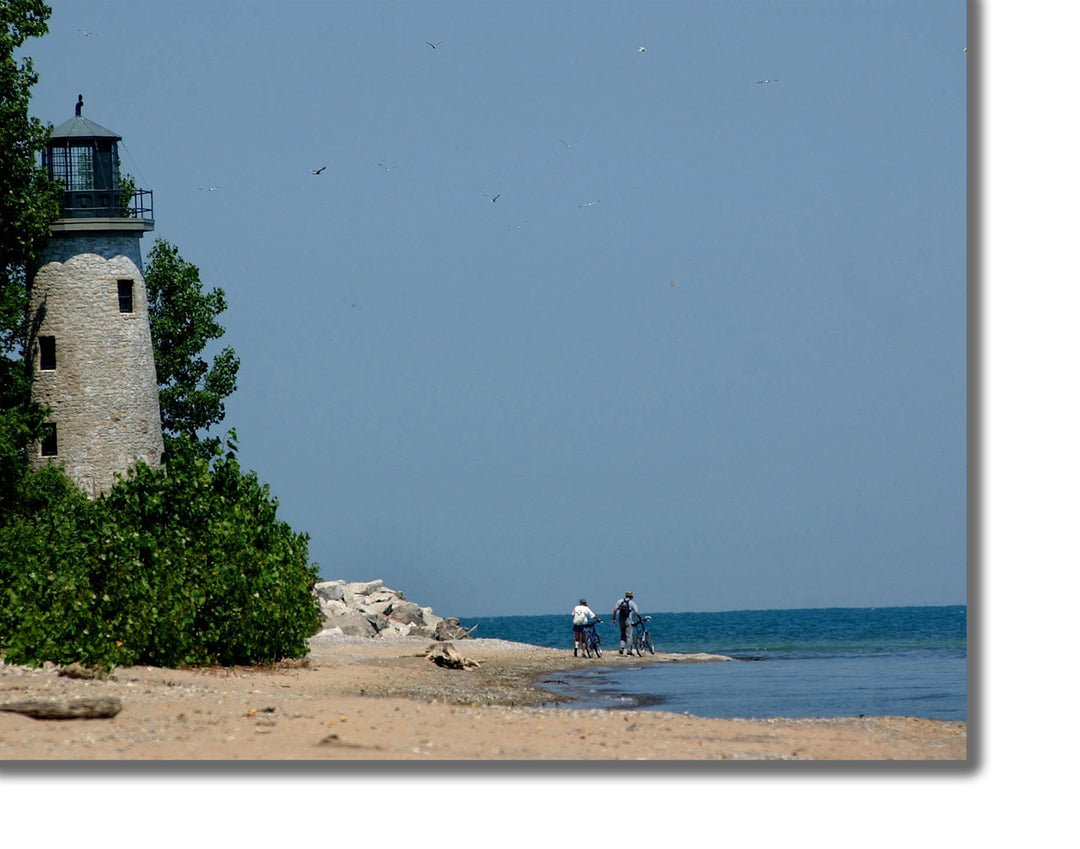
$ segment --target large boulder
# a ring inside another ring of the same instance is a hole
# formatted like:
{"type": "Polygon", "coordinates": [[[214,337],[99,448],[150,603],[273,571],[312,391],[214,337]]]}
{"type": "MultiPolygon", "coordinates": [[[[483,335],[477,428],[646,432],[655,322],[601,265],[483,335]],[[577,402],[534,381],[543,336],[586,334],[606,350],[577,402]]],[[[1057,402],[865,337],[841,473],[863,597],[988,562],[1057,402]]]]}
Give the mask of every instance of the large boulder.
{"type": "Polygon", "coordinates": [[[362,582],[353,582],[348,584],[348,588],[357,596],[363,596],[368,595],[383,587],[383,583],[382,579],[376,579],[372,581],[362,582]]]}
{"type": "Polygon", "coordinates": [[[345,602],[345,595],[346,583],[342,580],[317,582],[314,587],[315,595],[319,598],[328,601],[335,600],[345,602]]]}
{"type": "Polygon", "coordinates": [[[372,637],[377,636],[378,630],[367,616],[348,614],[328,619],[325,624],[329,627],[338,627],[344,635],[362,637],[372,637]]]}
{"type": "Polygon", "coordinates": [[[391,604],[387,613],[388,618],[394,621],[410,625],[424,626],[425,622],[423,610],[416,603],[402,600],[391,604]]]}
{"type": "Polygon", "coordinates": [[[450,641],[469,637],[469,632],[464,629],[457,618],[449,617],[442,620],[437,624],[433,635],[436,640],[443,641],[450,641]]]}

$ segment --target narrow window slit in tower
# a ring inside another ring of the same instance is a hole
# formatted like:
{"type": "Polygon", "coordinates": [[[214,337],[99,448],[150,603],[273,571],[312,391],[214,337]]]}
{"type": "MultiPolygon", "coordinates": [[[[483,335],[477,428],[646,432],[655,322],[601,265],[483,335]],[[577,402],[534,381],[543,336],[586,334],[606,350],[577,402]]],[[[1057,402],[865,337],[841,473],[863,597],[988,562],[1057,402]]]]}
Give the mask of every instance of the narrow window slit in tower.
{"type": "Polygon", "coordinates": [[[41,439],[41,456],[45,457],[58,455],[58,447],[56,423],[44,423],[41,439]]]}
{"type": "Polygon", "coordinates": [[[120,313],[133,313],[133,280],[127,279],[121,279],[117,281],[117,289],[119,308],[120,313]]]}
{"type": "Polygon", "coordinates": [[[56,369],[56,341],[55,336],[38,336],[40,359],[40,370],[45,371],[52,371],[56,369]]]}

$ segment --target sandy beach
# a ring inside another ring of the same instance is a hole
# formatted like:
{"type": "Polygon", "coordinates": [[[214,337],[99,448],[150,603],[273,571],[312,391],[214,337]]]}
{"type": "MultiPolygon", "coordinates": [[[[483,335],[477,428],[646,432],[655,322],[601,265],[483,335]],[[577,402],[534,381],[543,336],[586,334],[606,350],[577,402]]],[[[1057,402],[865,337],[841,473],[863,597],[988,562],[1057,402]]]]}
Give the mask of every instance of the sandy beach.
{"type": "Polygon", "coordinates": [[[719,760],[964,760],[967,756],[967,723],[893,717],[808,719],[718,720],[654,711],[576,709],[559,704],[541,685],[566,670],[599,663],[711,662],[700,658],[663,654],[631,661],[609,651],[601,661],[573,657],[571,652],[488,639],[460,640],[453,647],[477,666],[463,669],[442,668],[425,655],[432,642],[427,639],[314,638],[309,656],[267,668],[179,670],[139,667],[118,669],[103,679],[68,677],[53,665],[38,669],[0,664],[0,704],[119,698],[121,711],[109,719],[40,719],[0,710],[0,761],[179,761],[331,761],[366,760],[537,761],[642,759],[660,761],[719,760]]]}

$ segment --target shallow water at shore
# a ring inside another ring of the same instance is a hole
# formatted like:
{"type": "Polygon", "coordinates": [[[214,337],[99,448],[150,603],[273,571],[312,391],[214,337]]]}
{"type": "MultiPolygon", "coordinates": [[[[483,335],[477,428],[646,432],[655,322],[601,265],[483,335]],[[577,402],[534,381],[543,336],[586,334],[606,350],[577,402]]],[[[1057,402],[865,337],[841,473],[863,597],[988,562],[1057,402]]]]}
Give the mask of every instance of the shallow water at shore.
{"type": "Polygon", "coordinates": [[[573,698],[572,705],[582,707],[651,709],[722,718],[815,717],[881,715],[911,716],[930,719],[966,721],[966,664],[964,658],[905,657],[789,660],[764,663],[753,662],[671,663],[641,665],[616,655],[619,665],[605,665],[592,670],[569,672],[545,681],[543,686],[559,696],[573,698]]]}

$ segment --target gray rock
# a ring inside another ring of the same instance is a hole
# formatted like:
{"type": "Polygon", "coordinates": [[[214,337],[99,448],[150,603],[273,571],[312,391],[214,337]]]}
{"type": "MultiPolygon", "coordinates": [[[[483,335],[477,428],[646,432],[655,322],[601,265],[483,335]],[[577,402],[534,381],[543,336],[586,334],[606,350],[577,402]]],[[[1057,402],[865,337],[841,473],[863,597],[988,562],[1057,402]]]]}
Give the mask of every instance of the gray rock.
{"type": "Polygon", "coordinates": [[[315,593],[319,598],[327,600],[335,600],[344,601],[345,582],[341,580],[334,581],[320,582],[315,584],[314,589],[315,593]]]}
{"type": "Polygon", "coordinates": [[[404,601],[400,601],[391,605],[389,611],[385,614],[392,620],[406,624],[423,626],[425,623],[423,612],[419,606],[413,602],[404,601]]]}
{"type": "Polygon", "coordinates": [[[348,585],[349,589],[357,596],[362,596],[369,595],[383,587],[383,582],[381,578],[376,580],[364,582],[353,582],[348,585]]]}
{"type": "Polygon", "coordinates": [[[453,617],[448,617],[439,622],[435,629],[434,638],[440,641],[448,641],[467,638],[469,636],[467,631],[461,627],[459,620],[453,617]]]}
{"type": "Polygon", "coordinates": [[[378,631],[366,616],[350,615],[343,615],[327,621],[327,624],[336,627],[343,633],[350,636],[365,637],[377,637],[378,631]]]}

